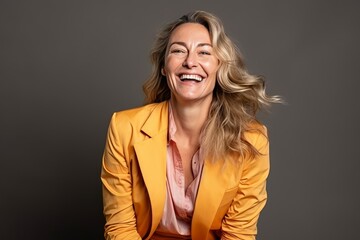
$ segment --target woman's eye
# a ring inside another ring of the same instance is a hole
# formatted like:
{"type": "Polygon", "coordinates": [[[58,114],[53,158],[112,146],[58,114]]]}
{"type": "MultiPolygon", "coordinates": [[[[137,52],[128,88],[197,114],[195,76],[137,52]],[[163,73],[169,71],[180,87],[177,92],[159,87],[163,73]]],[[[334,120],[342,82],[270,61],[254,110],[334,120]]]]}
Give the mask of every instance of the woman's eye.
{"type": "Polygon", "coordinates": [[[185,53],[185,51],[180,49],[175,49],[171,50],[171,53],[185,53]]]}
{"type": "Polygon", "coordinates": [[[200,54],[203,55],[211,55],[210,52],[206,51],[200,51],[200,54]]]}

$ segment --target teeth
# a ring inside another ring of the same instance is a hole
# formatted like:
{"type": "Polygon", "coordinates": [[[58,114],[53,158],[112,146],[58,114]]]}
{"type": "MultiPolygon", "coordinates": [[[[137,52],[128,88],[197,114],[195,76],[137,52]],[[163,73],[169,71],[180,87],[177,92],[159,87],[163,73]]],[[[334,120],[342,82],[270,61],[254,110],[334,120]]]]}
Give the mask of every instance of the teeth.
{"type": "Polygon", "coordinates": [[[182,80],[187,79],[198,81],[200,81],[198,82],[202,81],[203,78],[198,75],[197,75],[184,74],[180,76],[181,81],[182,80]]]}

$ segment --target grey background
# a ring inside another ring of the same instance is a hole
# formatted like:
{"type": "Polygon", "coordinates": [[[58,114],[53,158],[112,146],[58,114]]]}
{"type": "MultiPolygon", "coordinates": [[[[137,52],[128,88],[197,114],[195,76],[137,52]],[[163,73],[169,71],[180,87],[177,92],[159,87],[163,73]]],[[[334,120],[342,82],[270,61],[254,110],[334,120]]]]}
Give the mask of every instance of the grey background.
{"type": "Polygon", "coordinates": [[[266,76],[268,93],[283,95],[288,104],[273,106],[271,113],[261,114],[260,118],[268,126],[271,140],[271,175],[268,182],[269,200],[260,220],[258,239],[282,240],[289,239],[360,239],[359,152],[359,75],[360,37],[359,28],[360,18],[358,1],[277,0],[273,1],[125,1],[4,1],[0,1],[0,137],[1,141],[0,174],[0,239],[102,239],[103,223],[100,179],[100,162],[110,115],[115,111],[141,105],[143,100],[142,83],[149,76],[150,66],[148,55],[156,33],[163,24],[191,10],[202,9],[215,13],[223,20],[226,30],[243,52],[250,72],[266,76]]]}

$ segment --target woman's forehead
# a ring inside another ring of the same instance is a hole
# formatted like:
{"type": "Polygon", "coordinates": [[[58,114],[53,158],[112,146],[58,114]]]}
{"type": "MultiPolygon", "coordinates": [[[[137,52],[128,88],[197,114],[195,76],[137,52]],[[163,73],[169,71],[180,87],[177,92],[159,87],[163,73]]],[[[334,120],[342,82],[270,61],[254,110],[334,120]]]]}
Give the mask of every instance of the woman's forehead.
{"type": "Polygon", "coordinates": [[[211,40],[210,35],[207,29],[202,25],[198,23],[185,23],[180,25],[174,29],[170,36],[169,43],[170,44],[174,43],[175,42],[184,42],[195,41],[200,42],[203,44],[211,44],[211,40]]]}

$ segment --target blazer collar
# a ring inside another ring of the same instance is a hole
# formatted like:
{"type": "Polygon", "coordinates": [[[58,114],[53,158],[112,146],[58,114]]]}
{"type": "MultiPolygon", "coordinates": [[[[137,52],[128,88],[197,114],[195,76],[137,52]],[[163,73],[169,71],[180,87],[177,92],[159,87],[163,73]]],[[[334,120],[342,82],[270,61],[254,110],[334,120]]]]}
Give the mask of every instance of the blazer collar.
{"type": "Polygon", "coordinates": [[[149,108],[149,114],[141,129],[142,133],[149,137],[143,141],[135,143],[134,146],[137,157],[143,178],[149,195],[151,207],[152,210],[150,236],[154,233],[162,217],[166,194],[166,159],[168,124],[168,105],[167,101],[162,103],[156,104],[149,108]]]}
{"type": "Polygon", "coordinates": [[[151,138],[164,131],[167,131],[168,125],[168,101],[158,103],[149,108],[149,113],[148,117],[145,121],[141,129],[142,132],[151,138]]]}

